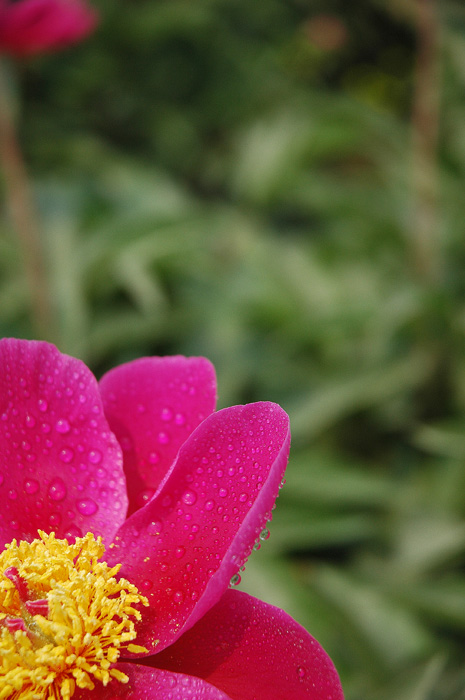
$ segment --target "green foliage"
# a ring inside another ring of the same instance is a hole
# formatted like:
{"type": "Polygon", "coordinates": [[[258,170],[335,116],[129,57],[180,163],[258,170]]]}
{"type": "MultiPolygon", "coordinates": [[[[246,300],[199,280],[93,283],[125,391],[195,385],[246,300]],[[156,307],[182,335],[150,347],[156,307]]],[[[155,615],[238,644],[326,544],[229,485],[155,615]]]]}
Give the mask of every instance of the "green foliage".
{"type": "MultiPolygon", "coordinates": [[[[340,671],[348,700],[464,700],[463,650],[465,634],[465,322],[463,177],[465,173],[465,10],[460,2],[441,3],[441,130],[437,161],[440,186],[438,225],[432,263],[439,275],[417,274],[411,114],[415,44],[411,13],[407,1],[197,0],[99,0],[103,25],[86,45],[20,67],[21,130],[39,209],[56,320],[48,335],[64,351],[84,358],[98,374],[115,364],[145,354],[206,354],[217,366],[221,404],[267,399],[280,402],[290,413],[294,439],[287,480],[273,518],[270,539],[250,558],[241,587],[286,609],[324,643],[340,671]]],[[[31,336],[30,307],[14,233],[5,216],[0,222],[0,332],[5,335],[31,336]]]]}

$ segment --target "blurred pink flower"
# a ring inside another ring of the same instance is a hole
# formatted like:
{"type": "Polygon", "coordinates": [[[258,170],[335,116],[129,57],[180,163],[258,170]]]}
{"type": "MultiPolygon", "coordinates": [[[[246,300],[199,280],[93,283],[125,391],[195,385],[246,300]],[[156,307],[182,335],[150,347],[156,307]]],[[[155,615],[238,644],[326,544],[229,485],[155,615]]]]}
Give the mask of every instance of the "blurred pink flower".
{"type": "MultiPolygon", "coordinates": [[[[44,600],[44,590],[25,574],[15,553],[38,537],[37,531],[54,532],[64,548],[86,533],[102,537],[105,544],[104,566],[122,565],[117,579],[130,581],[146,599],[136,628],[136,646],[117,642],[110,665],[103,666],[103,683],[85,680],[93,671],[86,654],[99,643],[91,635],[96,615],[115,604],[115,592],[106,601],[88,605],[94,611],[85,624],[72,619],[72,643],[81,638],[79,667],[74,670],[43,667],[34,672],[34,697],[112,700],[134,698],[138,700],[281,700],[343,700],[341,686],[333,664],[319,644],[284,612],[228,586],[247,558],[270,516],[286,468],[290,441],[288,416],[277,404],[262,402],[215,411],[216,385],[213,367],[205,358],[143,358],[115,368],[98,382],[81,361],[60,353],[54,346],[44,342],[4,339],[0,341],[0,544],[14,563],[0,569],[0,687],[11,687],[10,697],[20,700],[33,692],[27,680],[34,654],[43,661],[49,649],[55,664],[58,648],[48,616],[53,597],[44,600]],[[25,648],[30,637],[34,640],[21,678],[19,649],[25,648]],[[12,592],[22,600],[13,615],[12,592]],[[82,626],[87,636],[78,637],[82,626]]],[[[76,656],[66,651],[66,663],[72,664],[76,656]]],[[[91,558],[89,577],[97,566],[91,558]]],[[[59,632],[66,626],[60,616],[59,632]]]]}
{"type": "Polygon", "coordinates": [[[94,30],[97,23],[97,13],[83,0],[18,0],[14,2],[10,0],[0,0],[0,52],[10,54],[18,57],[59,50],[64,48],[83,39],[94,30]]]}

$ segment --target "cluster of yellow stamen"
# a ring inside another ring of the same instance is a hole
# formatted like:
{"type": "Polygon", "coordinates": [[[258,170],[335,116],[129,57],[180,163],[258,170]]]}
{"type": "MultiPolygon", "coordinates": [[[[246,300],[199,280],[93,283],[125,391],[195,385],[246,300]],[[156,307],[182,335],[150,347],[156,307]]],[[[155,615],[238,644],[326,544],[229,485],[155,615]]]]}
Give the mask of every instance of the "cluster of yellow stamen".
{"type": "Polygon", "coordinates": [[[112,666],[119,658],[121,648],[133,653],[146,652],[145,648],[130,643],[136,638],[134,620],[140,620],[141,616],[136,604],[148,605],[147,599],[138,593],[138,588],[123,578],[116,578],[120,565],[111,568],[104,562],[99,561],[105,551],[100,537],[96,540],[91,533],[71,544],[39,531],[39,538],[30,543],[12,541],[0,555],[0,700],[70,700],[76,688],[94,689],[96,680],[106,686],[112,678],[125,683],[129,677],[112,666]]]}

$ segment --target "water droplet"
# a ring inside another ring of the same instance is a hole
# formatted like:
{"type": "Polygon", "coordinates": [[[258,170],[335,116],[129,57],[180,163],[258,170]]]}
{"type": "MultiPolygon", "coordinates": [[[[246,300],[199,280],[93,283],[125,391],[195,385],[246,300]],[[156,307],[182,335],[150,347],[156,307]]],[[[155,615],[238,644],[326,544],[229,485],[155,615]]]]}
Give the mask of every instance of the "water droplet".
{"type": "Polygon", "coordinates": [[[36,424],[36,419],[31,415],[27,415],[25,421],[26,426],[30,428],[34,427],[36,424]]]}
{"type": "Polygon", "coordinates": [[[58,433],[62,434],[66,434],[71,430],[69,422],[65,419],[61,419],[57,421],[55,425],[55,429],[58,433]]]}
{"type": "Polygon", "coordinates": [[[150,464],[154,465],[158,463],[160,459],[159,454],[155,452],[151,452],[150,454],[149,452],[148,460],[150,464]]]}
{"type": "Polygon", "coordinates": [[[91,463],[95,465],[100,463],[102,459],[102,454],[100,450],[96,449],[90,451],[88,456],[91,463]]]}
{"type": "Polygon", "coordinates": [[[182,500],[185,505],[193,505],[196,503],[197,499],[197,495],[195,492],[191,491],[187,491],[182,495],[182,500]]]}
{"type": "Polygon", "coordinates": [[[153,581],[152,581],[148,579],[144,579],[141,584],[141,588],[146,591],[149,591],[153,586],[153,581]]]}
{"type": "Polygon", "coordinates": [[[222,498],[223,498],[227,497],[228,493],[228,490],[224,488],[220,488],[218,492],[218,495],[222,498]]]}
{"type": "Polygon", "coordinates": [[[158,535],[161,533],[162,527],[162,523],[159,521],[153,521],[148,525],[147,529],[148,533],[149,534],[153,536],[158,535]]]}
{"type": "Polygon", "coordinates": [[[185,425],[186,421],[186,417],[181,413],[177,413],[175,417],[175,424],[179,426],[181,426],[185,425]]]}
{"type": "Polygon", "coordinates": [[[241,493],[239,496],[239,501],[243,503],[247,501],[248,495],[245,493],[241,493]]]}
{"type": "Polygon", "coordinates": [[[297,674],[299,678],[303,680],[306,676],[306,672],[304,668],[300,666],[298,667],[297,668],[297,674]]]}
{"type": "Polygon", "coordinates": [[[83,515],[89,516],[94,514],[98,511],[98,506],[96,502],[91,499],[83,499],[76,502],[77,510],[83,515]]]}
{"type": "Polygon", "coordinates": [[[65,484],[61,478],[55,478],[51,483],[48,489],[48,495],[51,500],[58,502],[64,500],[67,494],[67,489],[65,484]]]}
{"type": "Polygon", "coordinates": [[[176,603],[182,603],[184,599],[184,593],[181,591],[176,591],[173,596],[174,599],[176,603]]]}
{"type": "Polygon", "coordinates": [[[158,442],[163,445],[168,444],[170,439],[167,433],[163,432],[160,432],[158,435],[158,442]]]}
{"type": "Polygon", "coordinates": [[[13,489],[11,489],[8,493],[8,498],[11,500],[16,500],[18,496],[17,491],[13,489]]]}
{"type": "Polygon", "coordinates": [[[184,547],[182,546],[180,546],[175,549],[175,554],[176,558],[180,559],[185,555],[186,551],[184,547]]]}
{"type": "Polygon", "coordinates": [[[207,500],[205,504],[205,509],[206,511],[210,511],[213,510],[215,504],[213,500],[207,500]]]}
{"type": "Polygon", "coordinates": [[[60,460],[65,463],[69,463],[73,460],[74,456],[74,452],[71,448],[67,447],[68,448],[64,448],[60,451],[59,456],[60,460]]]}
{"type": "Polygon", "coordinates": [[[269,528],[265,528],[260,532],[259,539],[263,541],[268,540],[270,536],[270,531],[267,529],[269,528]]]}
{"type": "Polygon", "coordinates": [[[68,542],[73,543],[75,539],[75,538],[82,537],[82,532],[80,528],[73,524],[71,524],[68,528],[64,535],[64,538],[68,540],[68,542]]]}
{"type": "Polygon", "coordinates": [[[166,422],[171,421],[173,417],[173,412],[168,408],[163,408],[160,415],[162,420],[166,422]]]}
{"type": "Polygon", "coordinates": [[[24,489],[26,493],[30,495],[34,494],[38,491],[40,486],[38,481],[34,479],[29,479],[24,482],[24,489]]]}
{"type": "Polygon", "coordinates": [[[46,412],[48,408],[48,404],[46,400],[44,399],[39,399],[38,402],[38,407],[41,412],[46,412]]]}
{"type": "Polygon", "coordinates": [[[153,496],[155,492],[153,489],[145,489],[141,491],[140,491],[136,499],[136,503],[138,507],[142,507],[148,503],[151,499],[153,496]]]}
{"type": "Polygon", "coordinates": [[[61,521],[61,515],[57,513],[52,513],[49,517],[48,521],[49,521],[50,526],[54,527],[58,527],[60,525],[61,521]]]}
{"type": "Polygon", "coordinates": [[[231,586],[235,586],[239,585],[241,581],[241,577],[240,574],[236,573],[238,574],[233,575],[230,580],[230,584],[231,586]]]}

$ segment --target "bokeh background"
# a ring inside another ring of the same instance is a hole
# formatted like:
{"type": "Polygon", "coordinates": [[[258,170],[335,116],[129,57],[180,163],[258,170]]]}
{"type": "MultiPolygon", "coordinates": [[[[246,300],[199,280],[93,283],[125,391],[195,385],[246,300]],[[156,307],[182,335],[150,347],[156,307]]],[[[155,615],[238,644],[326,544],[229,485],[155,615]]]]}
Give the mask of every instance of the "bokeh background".
{"type": "Polygon", "coordinates": [[[33,188],[46,265],[42,286],[50,308],[38,327],[19,240],[4,206],[0,220],[0,334],[29,337],[39,334],[86,361],[98,376],[113,365],[147,354],[203,354],[217,365],[220,406],[264,399],[280,402],[292,417],[293,445],[287,476],[270,528],[271,535],[253,555],[242,575],[241,588],[286,609],[322,642],[339,668],[347,700],[459,700],[465,698],[465,11],[462,0],[162,0],[92,0],[102,15],[99,29],[87,41],[62,53],[21,61],[4,60],[18,131],[33,188]]]}

